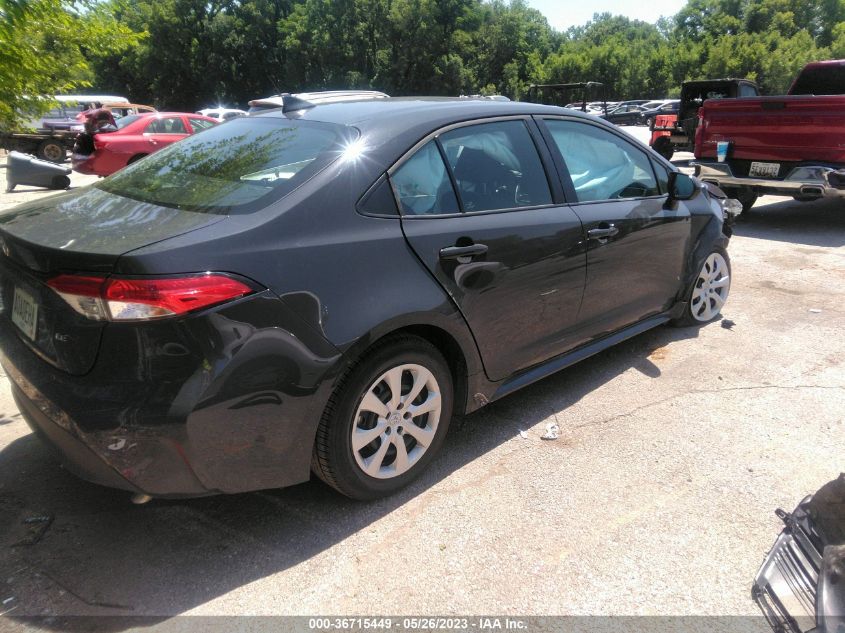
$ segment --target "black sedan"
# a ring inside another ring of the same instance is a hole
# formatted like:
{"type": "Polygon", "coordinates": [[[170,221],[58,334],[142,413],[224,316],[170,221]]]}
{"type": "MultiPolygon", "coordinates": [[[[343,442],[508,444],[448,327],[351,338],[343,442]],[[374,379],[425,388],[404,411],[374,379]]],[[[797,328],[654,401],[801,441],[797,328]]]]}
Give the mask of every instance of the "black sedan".
{"type": "Polygon", "coordinates": [[[422,472],[442,446],[452,415],[470,412],[629,337],[670,321],[694,326],[716,318],[730,289],[726,201],[617,129],[593,117],[550,106],[481,100],[387,99],[319,105],[293,98],[281,109],[215,126],[150,156],[89,187],[29,203],[0,215],[0,350],[18,407],[34,431],[59,451],[67,468],[90,481],[133,491],[137,498],[193,496],[287,486],[307,480],[312,472],[350,498],[371,499],[394,492],[422,472]]]}
{"type": "Polygon", "coordinates": [[[673,101],[668,101],[653,109],[643,110],[639,113],[640,119],[644,124],[650,128],[652,127],[656,117],[660,115],[669,115],[673,114],[678,115],[680,104],[680,100],[671,100],[673,101]]]}
{"type": "Polygon", "coordinates": [[[644,110],[640,105],[634,104],[623,104],[605,114],[599,115],[603,118],[617,125],[636,125],[642,122],[641,114],[644,110]]]}

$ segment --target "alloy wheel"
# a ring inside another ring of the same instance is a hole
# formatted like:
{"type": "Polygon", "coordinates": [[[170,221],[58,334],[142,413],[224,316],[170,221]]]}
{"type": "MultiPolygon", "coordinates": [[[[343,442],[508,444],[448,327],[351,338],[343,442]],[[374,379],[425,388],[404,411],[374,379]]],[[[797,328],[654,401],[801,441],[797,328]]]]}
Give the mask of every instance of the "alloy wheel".
{"type": "Polygon", "coordinates": [[[712,252],[705,261],[694,287],[691,300],[691,313],[696,321],[705,322],[712,320],[719,312],[726,302],[730,288],[730,274],[728,264],[720,252],[712,252]]]}
{"type": "Polygon", "coordinates": [[[351,432],[351,447],[357,465],[365,474],[378,479],[388,479],[402,475],[411,469],[426,452],[434,440],[441,417],[441,390],[432,372],[419,364],[404,364],[389,369],[376,379],[366,391],[356,411],[351,432]]]}

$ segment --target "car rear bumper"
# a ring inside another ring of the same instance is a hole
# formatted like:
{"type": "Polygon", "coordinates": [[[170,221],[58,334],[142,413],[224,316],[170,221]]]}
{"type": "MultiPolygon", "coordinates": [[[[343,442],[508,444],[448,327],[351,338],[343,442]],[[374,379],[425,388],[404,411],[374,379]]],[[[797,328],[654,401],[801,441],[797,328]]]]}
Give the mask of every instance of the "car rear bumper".
{"type": "Polygon", "coordinates": [[[33,431],[56,455],[66,470],[87,481],[104,486],[163,497],[198,497],[219,491],[210,489],[198,479],[176,437],[167,431],[140,428],[134,433],[118,430],[86,433],[80,429],[74,418],[37,390],[5,356],[1,362],[10,379],[13,397],[24,419],[33,431]]]}
{"type": "Polygon", "coordinates": [[[96,158],[95,154],[86,155],[73,153],[71,156],[71,165],[74,172],[89,175],[101,175],[96,170],[96,158]]]}
{"type": "Polygon", "coordinates": [[[315,430],[331,390],[340,353],[286,310],[281,301],[266,292],[188,319],[120,326],[109,324],[95,364],[84,376],[71,375],[47,363],[24,343],[10,320],[0,313],[0,362],[11,380],[13,395],[25,420],[41,439],[56,450],[69,471],[94,483],[164,498],[192,497],[288,486],[308,480],[315,430]]]}
{"type": "Polygon", "coordinates": [[[713,183],[723,189],[742,187],[752,188],[757,194],[785,195],[806,198],[845,198],[845,169],[836,170],[826,166],[801,166],[793,168],[783,179],[772,179],[736,176],[728,163],[710,162],[694,162],[695,174],[701,181],[713,183]]]}

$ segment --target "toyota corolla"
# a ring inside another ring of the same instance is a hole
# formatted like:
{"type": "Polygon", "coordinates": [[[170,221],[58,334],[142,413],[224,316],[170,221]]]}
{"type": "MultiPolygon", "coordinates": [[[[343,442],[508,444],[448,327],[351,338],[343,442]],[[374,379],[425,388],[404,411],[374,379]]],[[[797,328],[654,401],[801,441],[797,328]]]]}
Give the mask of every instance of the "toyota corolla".
{"type": "Polygon", "coordinates": [[[308,480],[312,472],[345,495],[366,500],[392,493],[423,472],[442,446],[452,415],[467,413],[627,338],[670,321],[695,326],[716,319],[730,291],[728,199],[684,174],[611,124],[562,108],[512,102],[408,98],[316,105],[292,97],[278,110],[230,122],[187,138],[87,188],[25,204],[0,215],[0,357],[22,415],[37,434],[54,447],[69,470],[90,481],[131,491],[140,498],[194,496],[287,486],[308,480]]]}

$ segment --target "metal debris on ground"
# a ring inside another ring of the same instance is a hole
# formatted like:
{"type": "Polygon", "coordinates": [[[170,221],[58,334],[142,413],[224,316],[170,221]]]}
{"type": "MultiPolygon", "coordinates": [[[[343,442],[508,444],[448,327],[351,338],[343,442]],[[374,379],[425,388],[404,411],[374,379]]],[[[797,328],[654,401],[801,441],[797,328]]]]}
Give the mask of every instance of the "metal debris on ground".
{"type": "Polygon", "coordinates": [[[558,424],[554,423],[548,423],[546,426],[546,433],[540,439],[547,440],[555,440],[559,438],[560,433],[560,429],[558,424]]]}
{"type": "Polygon", "coordinates": [[[43,515],[41,516],[35,516],[24,519],[24,523],[26,524],[43,523],[51,521],[52,517],[48,515],[43,515]]]}
{"type": "Polygon", "coordinates": [[[820,313],[823,311],[820,309],[814,308],[812,308],[808,310],[811,313],[820,313]]]}
{"type": "Polygon", "coordinates": [[[37,515],[24,519],[23,523],[28,526],[28,534],[21,540],[13,544],[13,546],[31,546],[37,544],[43,537],[49,528],[53,521],[54,516],[47,514],[43,515],[37,515]]]}

